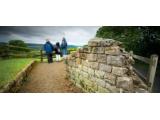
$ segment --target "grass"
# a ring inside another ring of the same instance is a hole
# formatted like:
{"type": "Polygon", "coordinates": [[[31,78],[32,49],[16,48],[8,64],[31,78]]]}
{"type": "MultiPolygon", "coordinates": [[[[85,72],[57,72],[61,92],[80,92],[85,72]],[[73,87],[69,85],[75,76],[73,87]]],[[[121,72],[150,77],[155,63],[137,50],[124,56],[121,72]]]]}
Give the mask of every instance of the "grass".
{"type": "Polygon", "coordinates": [[[5,85],[11,81],[14,80],[18,72],[19,72],[30,63],[33,59],[18,58],[20,59],[16,58],[18,59],[10,59],[4,60],[0,60],[0,87],[4,86],[5,85]]]}

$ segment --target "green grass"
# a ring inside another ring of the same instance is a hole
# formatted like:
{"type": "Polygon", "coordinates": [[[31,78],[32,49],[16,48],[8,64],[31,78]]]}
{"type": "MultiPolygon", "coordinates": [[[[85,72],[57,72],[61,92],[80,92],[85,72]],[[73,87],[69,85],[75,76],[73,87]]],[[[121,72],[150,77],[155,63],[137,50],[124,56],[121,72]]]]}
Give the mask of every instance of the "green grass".
{"type": "Polygon", "coordinates": [[[11,81],[14,80],[18,72],[19,72],[30,63],[33,59],[18,58],[20,59],[16,58],[18,59],[10,59],[4,60],[0,60],[0,87],[4,86],[5,85],[11,81]]]}

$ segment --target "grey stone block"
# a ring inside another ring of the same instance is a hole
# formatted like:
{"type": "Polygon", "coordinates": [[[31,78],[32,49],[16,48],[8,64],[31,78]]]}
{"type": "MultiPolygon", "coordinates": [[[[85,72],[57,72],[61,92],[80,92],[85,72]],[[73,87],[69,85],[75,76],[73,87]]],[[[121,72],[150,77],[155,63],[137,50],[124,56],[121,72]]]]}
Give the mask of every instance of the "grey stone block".
{"type": "Polygon", "coordinates": [[[108,72],[110,73],[112,69],[113,68],[109,65],[104,64],[100,64],[99,66],[99,70],[103,71],[108,72]]]}
{"type": "Polygon", "coordinates": [[[121,76],[125,75],[128,71],[128,69],[127,68],[117,67],[112,67],[112,73],[116,75],[121,76]]]}
{"type": "Polygon", "coordinates": [[[104,54],[98,54],[98,62],[103,63],[107,63],[107,56],[104,54]]]}
{"type": "Polygon", "coordinates": [[[120,67],[125,65],[125,60],[124,56],[118,55],[120,56],[114,56],[108,55],[107,58],[107,64],[115,66],[119,66],[120,67]]]}
{"type": "Polygon", "coordinates": [[[88,54],[88,56],[87,57],[89,62],[93,62],[97,61],[97,54],[88,54]]]}
{"type": "Polygon", "coordinates": [[[122,88],[126,90],[127,90],[131,91],[133,88],[133,81],[131,77],[118,77],[117,80],[117,87],[122,88]]]}

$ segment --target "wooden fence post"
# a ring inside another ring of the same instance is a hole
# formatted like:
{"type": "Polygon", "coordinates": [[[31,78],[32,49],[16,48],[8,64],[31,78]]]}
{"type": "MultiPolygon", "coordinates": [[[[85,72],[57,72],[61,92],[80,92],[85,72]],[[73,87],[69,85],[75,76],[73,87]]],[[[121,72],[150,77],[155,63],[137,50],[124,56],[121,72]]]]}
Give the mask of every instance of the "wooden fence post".
{"type": "Polygon", "coordinates": [[[40,52],[41,62],[43,62],[43,51],[41,49],[40,52]]]}
{"type": "Polygon", "coordinates": [[[149,70],[148,77],[147,78],[149,87],[149,91],[152,92],[153,88],[154,81],[155,77],[156,71],[158,60],[158,56],[156,55],[151,55],[150,59],[149,70]]]}

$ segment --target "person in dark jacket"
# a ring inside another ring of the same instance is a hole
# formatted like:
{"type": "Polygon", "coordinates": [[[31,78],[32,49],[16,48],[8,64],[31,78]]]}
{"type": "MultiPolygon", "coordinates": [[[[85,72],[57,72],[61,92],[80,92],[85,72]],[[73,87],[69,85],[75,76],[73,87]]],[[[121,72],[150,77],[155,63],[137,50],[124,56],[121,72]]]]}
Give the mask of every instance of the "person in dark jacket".
{"type": "Polygon", "coordinates": [[[60,43],[58,41],[55,46],[55,51],[56,57],[56,61],[60,61],[61,59],[61,54],[60,43]]]}
{"type": "Polygon", "coordinates": [[[63,36],[61,46],[62,54],[63,58],[65,58],[67,54],[67,42],[65,38],[63,36]]]}
{"type": "Polygon", "coordinates": [[[52,63],[53,62],[52,53],[54,49],[53,45],[50,43],[49,39],[46,39],[46,43],[44,45],[44,49],[46,53],[48,61],[48,63],[52,63]]]}

